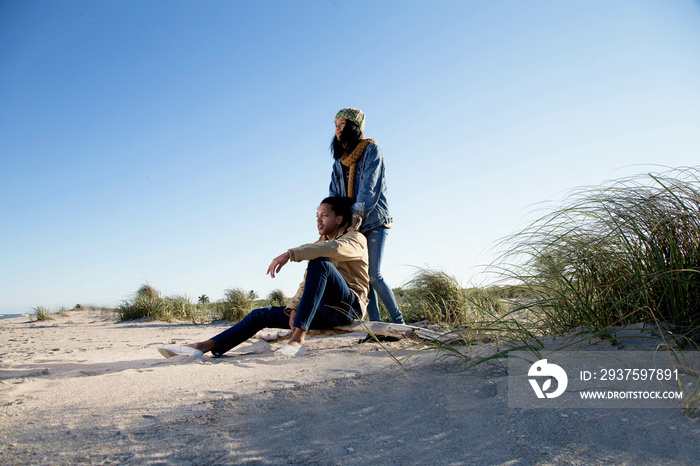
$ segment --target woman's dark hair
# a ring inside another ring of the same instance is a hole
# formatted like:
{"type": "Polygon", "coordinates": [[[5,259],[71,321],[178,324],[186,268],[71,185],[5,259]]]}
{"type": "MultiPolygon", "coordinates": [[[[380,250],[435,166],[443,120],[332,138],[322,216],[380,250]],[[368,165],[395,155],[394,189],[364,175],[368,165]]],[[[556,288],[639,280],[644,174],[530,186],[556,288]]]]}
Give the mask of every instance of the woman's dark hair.
{"type": "Polygon", "coordinates": [[[351,208],[354,202],[352,198],[346,197],[326,197],[320,204],[329,204],[332,210],[336,215],[341,216],[343,220],[340,226],[341,227],[349,224],[352,216],[351,208]]]}
{"type": "Polygon", "coordinates": [[[343,156],[344,154],[352,152],[363,137],[362,129],[356,123],[346,119],[346,123],[341,135],[340,141],[334,136],[330,146],[330,150],[333,157],[337,159],[343,156]]]}

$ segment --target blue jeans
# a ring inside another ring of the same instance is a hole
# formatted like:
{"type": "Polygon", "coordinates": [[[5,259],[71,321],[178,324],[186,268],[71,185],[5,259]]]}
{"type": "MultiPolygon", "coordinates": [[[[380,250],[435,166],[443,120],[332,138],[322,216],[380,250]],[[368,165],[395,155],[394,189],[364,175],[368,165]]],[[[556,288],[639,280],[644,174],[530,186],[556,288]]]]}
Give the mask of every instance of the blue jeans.
{"type": "Polygon", "coordinates": [[[403,324],[404,320],[393,293],[390,287],[385,283],[380,271],[385,241],[388,234],[388,228],[382,226],[363,233],[367,239],[369,262],[370,290],[369,295],[368,316],[370,321],[381,321],[378,304],[378,296],[387,309],[393,323],[403,324]]]}
{"type": "MultiPolygon", "coordinates": [[[[335,327],[349,324],[361,314],[358,300],[334,265],[327,258],[320,258],[309,261],[303,293],[297,311],[293,325],[304,330],[315,329],[331,329],[335,327]]],[[[215,356],[219,356],[252,337],[263,328],[289,328],[289,316],[284,313],[285,306],[257,308],[232,327],[212,338],[216,346],[212,352],[215,356]]]]}

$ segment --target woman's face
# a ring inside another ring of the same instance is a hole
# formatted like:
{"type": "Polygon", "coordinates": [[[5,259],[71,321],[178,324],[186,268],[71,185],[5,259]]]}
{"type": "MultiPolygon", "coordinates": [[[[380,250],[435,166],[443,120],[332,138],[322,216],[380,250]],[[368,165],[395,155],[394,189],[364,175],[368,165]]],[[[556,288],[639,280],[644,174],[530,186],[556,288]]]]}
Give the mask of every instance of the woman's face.
{"type": "Polygon", "coordinates": [[[346,119],[342,118],[339,118],[335,120],[335,134],[338,141],[340,141],[341,135],[344,128],[346,124],[346,119]]]}

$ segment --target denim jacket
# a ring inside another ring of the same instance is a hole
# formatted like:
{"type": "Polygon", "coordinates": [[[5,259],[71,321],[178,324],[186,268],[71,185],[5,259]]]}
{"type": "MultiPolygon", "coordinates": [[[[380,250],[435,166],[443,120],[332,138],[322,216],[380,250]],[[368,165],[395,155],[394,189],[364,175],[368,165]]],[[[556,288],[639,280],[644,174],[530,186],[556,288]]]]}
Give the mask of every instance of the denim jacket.
{"type": "MultiPolygon", "coordinates": [[[[363,154],[357,162],[354,191],[355,195],[355,202],[352,207],[353,217],[358,213],[362,220],[359,230],[363,233],[384,225],[390,225],[392,222],[386,197],[387,187],[385,173],[385,167],[381,150],[375,143],[370,143],[363,154]]],[[[329,191],[329,196],[347,196],[346,181],[343,173],[343,169],[340,159],[336,159],[333,166],[329,191]]]]}

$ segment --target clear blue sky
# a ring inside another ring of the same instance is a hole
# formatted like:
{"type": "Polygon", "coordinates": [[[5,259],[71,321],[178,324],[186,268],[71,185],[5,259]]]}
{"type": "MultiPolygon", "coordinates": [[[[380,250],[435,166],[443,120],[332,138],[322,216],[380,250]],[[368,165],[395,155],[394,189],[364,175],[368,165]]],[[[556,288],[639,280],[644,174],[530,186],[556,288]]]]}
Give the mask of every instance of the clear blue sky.
{"type": "Polygon", "coordinates": [[[328,149],[336,110],[352,105],[367,114],[366,135],[377,139],[385,154],[394,227],[387,242],[383,273],[390,286],[401,286],[419,267],[441,268],[468,283],[478,280],[479,266],[492,261],[491,245],[523,224],[533,204],[558,197],[571,188],[650,170],[642,164],[698,165],[700,149],[700,2],[687,0],[553,1],[86,1],[0,1],[0,313],[29,312],[34,306],[117,305],[147,282],[165,294],[219,299],[227,288],[253,289],[263,296],[278,287],[291,296],[303,274],[303,264],[289,264],[274,281],[264,274],[270,260],[287,249],[315,239],[315,208],[328,191],[331,163],[328,149]]]}

